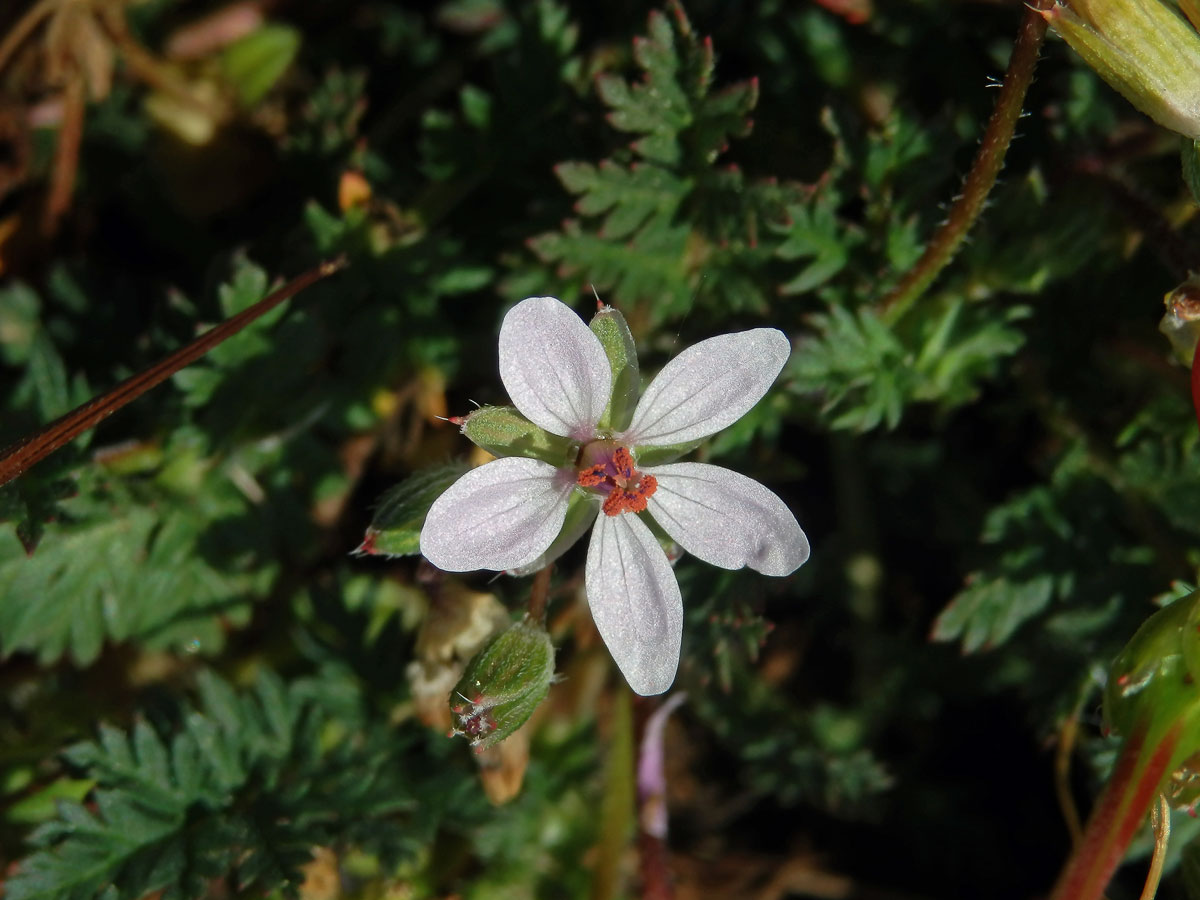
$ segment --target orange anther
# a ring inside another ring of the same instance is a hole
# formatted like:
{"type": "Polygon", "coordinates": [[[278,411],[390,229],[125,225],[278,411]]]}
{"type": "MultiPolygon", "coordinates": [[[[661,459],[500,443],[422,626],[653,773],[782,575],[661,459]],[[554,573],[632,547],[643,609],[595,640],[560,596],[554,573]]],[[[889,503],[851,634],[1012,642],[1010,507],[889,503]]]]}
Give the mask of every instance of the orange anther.
{"type": "Polygon", "coordinates": [[[602,507],[606,515],[614,516],[624,512],[641,512],[647,508],[647,499],[658,489],[655,477],[637,472],[633,456],[627,447],[597,442],[581,454],[585,462],[600,460],[579,470],[576,479],[578,484],[607,494],[602,507]]]}
{"type": "Polygon", "coordinates": [[[610,516],[614,516],[624,512],[632,512],[637,513],[643,511],[647,508],[647,500],[656,491],[657,481],[653,475],[642,475],[636,486],[631,488],[626,488],[615,486],[602,506],[604,513],[610,516]]]}
{"type": "Polygon", "coordinates": [[[602,484],[606,481],[607,477],[604,464],[596,464],[587,469],[580,471],[577,477],[577,483],[585,487],[594,487],[602,484]]]}
{"type": "Polygon", "coordinates": [[[613,453],[612,462],[618,476],[624,479],[628,479],[633,477],[634,473],[633,459],[629,451],[625,447],[620,447],[613,453]]]}

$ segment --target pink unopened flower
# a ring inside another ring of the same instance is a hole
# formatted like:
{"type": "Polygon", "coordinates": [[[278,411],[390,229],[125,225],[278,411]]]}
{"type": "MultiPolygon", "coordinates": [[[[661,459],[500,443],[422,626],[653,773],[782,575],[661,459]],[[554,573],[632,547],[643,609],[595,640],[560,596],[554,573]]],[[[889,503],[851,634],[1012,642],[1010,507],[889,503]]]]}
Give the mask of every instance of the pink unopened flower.
{"type": "Polygon", "coordinates": [[[649,515],[682,549],[707,562],[730,570],[747,566],[768,575],[787,576],[809,558],[809,543],[790,511],[776,495],[757,482],[723,467],[698,463],[638,464],[641,456],[674,456],[738,420],[762,398],[790,355],[790,342],[779,329],[763,328],[718,336],[686,349],[667,364],[637,401],[637,367],[630,343],[613,351],[565,305],[548,296],[524,299],[505,315],[499,339],[500,374],[517,412],[548,435],[532,436],[508,424],[509,433],[521,435],[510,452],[534,452],[497,459],[465,474],[432,504],[421,534],[421,551],[435,566],[450,571],[530,569],[548,563],[592,527],[585,574],[586,594],[596,626],[630,686],[641,695],[657,694],[669,689],[677,670],[682,627],[682,600],[668,557],[642,516],[649,515]],[[555,439],[565,448],[556,462],[548,462],[555,439]]]}

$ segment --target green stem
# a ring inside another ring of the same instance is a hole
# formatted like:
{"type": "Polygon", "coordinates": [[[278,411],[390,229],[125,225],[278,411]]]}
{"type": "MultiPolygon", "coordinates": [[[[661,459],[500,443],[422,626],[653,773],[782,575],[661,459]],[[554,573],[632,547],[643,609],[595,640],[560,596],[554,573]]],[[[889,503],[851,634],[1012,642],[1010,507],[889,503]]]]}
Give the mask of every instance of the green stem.
{"type": "Polygon", "coordinates": [[[925,291],[955,255],[980,214],[1001,169],[1017,123],[1028,87],[1032,80],[1047,25],[1040,11],[1051,0],[1038,0],[1026,8],[996,104],[961,192],[943,223],[935,233],[919,260],[880,303],[885,319],[893,322],[900,318],[925,291]]]}
{"type": "Polygon", "coordinates": [[[612,900],[621,895],[624,876],[623,868],[635,822],[635,767],[631,692],[621,683],[614,692],[613,705],[609,718],[610,731],[607,737],[608,744],[604,778],[605,789],[598,813],[600,830],[589,900],[612,900]]]}
{"type": "Polygon", "coordinates": [[[1049,900],[1099,900],[1134,836],[1154,803],[1164,779],[1179,765],[1181,726],[1176,723],[1163,734],[1155,734],[1142,723],[1125,741],[1109,781],[1089,819],[1082,841],[1077,847],[1061,873],[1049,900]]]}

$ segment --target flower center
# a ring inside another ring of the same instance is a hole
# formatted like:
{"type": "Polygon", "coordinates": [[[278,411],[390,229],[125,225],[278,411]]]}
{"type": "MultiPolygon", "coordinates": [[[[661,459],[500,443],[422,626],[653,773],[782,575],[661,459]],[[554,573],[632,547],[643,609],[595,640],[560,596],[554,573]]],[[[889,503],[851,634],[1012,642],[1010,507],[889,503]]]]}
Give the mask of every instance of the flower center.
{"type": "Polygon", "coordinates": [[[612,516],[625,512],[640,512],[646,509],[648,499],[657,490],[657,480],[653,475],[642,473],[634,469],[634,460],[629,450],[610,441],[593,441],[583,447],[580,453],[577,484],[606,495],[602,508],[605,514],[612,516]]]}

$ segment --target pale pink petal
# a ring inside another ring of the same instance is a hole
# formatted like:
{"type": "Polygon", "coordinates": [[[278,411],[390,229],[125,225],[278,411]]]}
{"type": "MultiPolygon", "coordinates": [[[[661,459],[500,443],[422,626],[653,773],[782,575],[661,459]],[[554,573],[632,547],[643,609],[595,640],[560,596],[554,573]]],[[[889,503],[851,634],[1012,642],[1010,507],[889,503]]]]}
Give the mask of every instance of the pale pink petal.
{"type": "Polygon", "coordinates": [[[595,525],[589,548],[585,572],[586,593],[594,621],[612,656],[629,685],[637,694],[650,695],[665,692],[673,682],[677,670],[682,630],[682,604],[680,590],[666,556],[648,527],[633,514],[621,514],[616,516],[600,515],[595,525]]]}
{"type": "Polygon", "coordinates": [[[466,473],[435,501],[430,509],[421,533],[421,553],[434,565],[446,571],[501,570],[516,568],[533,561],[549,547],[561,528],[574,482],[570,471],[559,470],[543,461],[518,457],[510,457],[493,461],[466,473]]]}
{"type": "Polygon", "coordinates": [[[570,501],[563,526],[560,532],[548,548],[533,561],[515,569],[506,570],[508,575],[523,576],[531,574],[554,562],[577,542],[591,527],[600,509],[597,497],[576,497],[570,501]]]}
{"type": "Polygon", "coordinates": [[[668,820],[664,730],[670,714],[687,699],[686,692],[677,692],[650,715],[646,722],[638,756],[637,781],[640,812],[639,819],[643,831],[652,837],[664,840],[668,832],[668,820]]]}
{"type": "Polygon", "coordinates": [[[657,479],[657,490],[648,500],[648,510],[660,526],[689,553],[706,562],[727,569],[736,569],[746,566],[767,575],[783,576],[791,573],[809,558],[809,542],[791,512],[779,497],[759,483],[738,473],[718,466],[685,462],[644,469],[657,479]]]}
{"type": "Polygon", "coordinates": [[[717,432],[739,419],[761,399],[778,375],[790,354],[790,342],[781,331],[771,328],[761,328],[717,336],[685,349],[663,368],[640,399],[624,439],[634,446],[659,446],[679,444],[697,440],[717,432]]]}
{"type": "Polygon", "coordinates": [[[593,436],[595,426],[608,404],[611,391],[611,368],[600,342],[578,315],[554,297],[534,297],[518,302],[504,317],[499,336],[499,361],[501,378],[513,403],[522,414],[547,432],[585,441],[593,436]]]}

